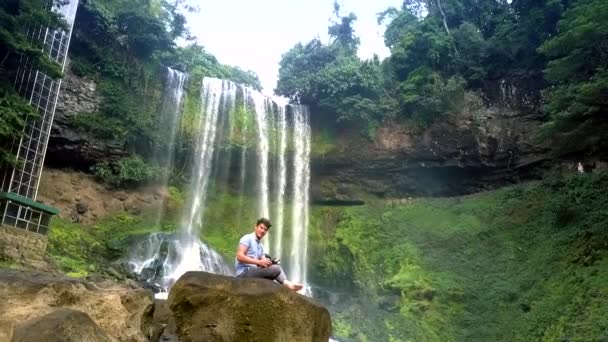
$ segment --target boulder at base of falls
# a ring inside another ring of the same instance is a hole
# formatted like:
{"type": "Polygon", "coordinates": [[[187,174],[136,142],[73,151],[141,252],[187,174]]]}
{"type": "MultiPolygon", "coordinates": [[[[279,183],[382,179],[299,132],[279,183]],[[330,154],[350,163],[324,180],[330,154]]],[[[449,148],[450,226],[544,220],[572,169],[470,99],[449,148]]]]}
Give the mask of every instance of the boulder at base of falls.
{"type": "Polygon", "coordinates": [[[327,309],[311,299],[294,292],[274,282],[263,279],[243,279],[212,274],[204,272],[188,272],[175,283],[171,290],[168,301],[174,316],[180,341],[189,342],[239,341],[258,342],[328,342],[331,332],[331,319],[327,309]]]}
{"type": "Polygon", "coordinates": [[[88,314],[80,311],[65,308],[61,308],[41,317],[26,322],[17,326],[12,342],[112,342],[110,338],[91,318],[88,314]]]}

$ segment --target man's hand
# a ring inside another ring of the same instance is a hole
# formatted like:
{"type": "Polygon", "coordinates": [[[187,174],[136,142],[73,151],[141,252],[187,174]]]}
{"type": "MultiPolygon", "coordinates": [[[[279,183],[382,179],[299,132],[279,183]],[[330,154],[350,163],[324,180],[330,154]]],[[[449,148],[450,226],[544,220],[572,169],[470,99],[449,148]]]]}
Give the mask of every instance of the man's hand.
{"type": "Polygon", "coordinates": [[[272,261],[270,259],[263,257],[265,258],[259,259],[259,260],[257,264],[261,267],[264,268],[268,267],[272,265],[272,261]]]}

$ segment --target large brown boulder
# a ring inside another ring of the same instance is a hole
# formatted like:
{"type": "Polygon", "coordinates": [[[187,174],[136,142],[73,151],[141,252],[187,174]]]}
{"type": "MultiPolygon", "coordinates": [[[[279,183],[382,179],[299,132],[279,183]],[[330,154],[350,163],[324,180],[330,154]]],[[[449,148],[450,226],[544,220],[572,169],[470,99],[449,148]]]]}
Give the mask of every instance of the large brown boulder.
{"type": "Polygon", "coordinates": [[[61,308],[41,317],[33,319],[17,326],[12,342],[111,342],[110,337],[92,320],[90,316],[83,312],[65,308],[61,308]]]}
{"type": "Polygon", "coordinates": [[[209,342],[219,341],[278,342],[327,342],[331,333],[331,320],[328,310],[311,299],[296,293],[276,283],[262,279],[244,279],[229,277],[202,272],[188,272],[178,280],[171,290],[168,302],[174,315],[180,340],[186,342],[204,341],[209,342]]]}
{"type": "MultiPolygon", "coordinates": [[[[152,302],[152,293],[148,290],[107,280],[92,282],[49,273],[41,272],[0,268],[0,341],[4,342],[6,337],[17,336],[20,324],[34,321],[48,314],[52,314],[58,309],[64,308],[84,312],[113,341],[135,342],[147,340],[142,333],[140,328],[141,318],[145,308],[152,302]]],[[[78,322],[83,317],[76,317],[78,322]]]]}

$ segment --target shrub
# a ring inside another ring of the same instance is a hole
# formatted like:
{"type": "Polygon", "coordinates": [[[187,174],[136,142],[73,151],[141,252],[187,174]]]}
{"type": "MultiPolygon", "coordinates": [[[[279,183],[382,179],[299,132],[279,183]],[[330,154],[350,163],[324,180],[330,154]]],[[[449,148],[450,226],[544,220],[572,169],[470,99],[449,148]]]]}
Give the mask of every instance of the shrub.
{"type": "Polygon", "coordinates": [[[97,178],[104,182],[117,187],[124,186],[132,186],[139,185],[159,179],[166,170],[160,167],[147,164],[143,159],[138,156],[133,156],[113,162],[102,162],[94,166],[94,172],[97,178]]]}

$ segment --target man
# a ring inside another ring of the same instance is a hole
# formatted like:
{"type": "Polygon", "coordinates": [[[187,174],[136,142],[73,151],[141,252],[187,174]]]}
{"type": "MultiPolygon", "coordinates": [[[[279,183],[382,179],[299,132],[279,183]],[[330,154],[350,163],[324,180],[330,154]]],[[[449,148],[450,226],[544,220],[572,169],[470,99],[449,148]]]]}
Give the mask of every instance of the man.
{"type": "Polygon", "coordinates": [[[259,218],[256,223],[254,232],[243,236],[239,241],[239,245],[237,249],[235,266],[236,270],[236,276],[242,278],[262,278],[276,281],[290,289],[296,291],[302,289],[303,285],[289,281],[282,269],[278,264],[272,264],[271,260],[265,257],[264,249],[260,241],[267,233],[271,226],[270,220],[264,218],[259,218]]]}

